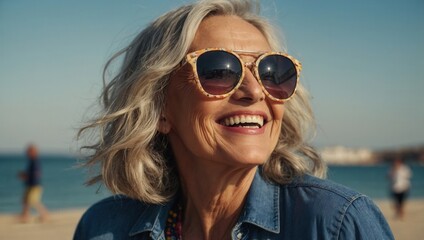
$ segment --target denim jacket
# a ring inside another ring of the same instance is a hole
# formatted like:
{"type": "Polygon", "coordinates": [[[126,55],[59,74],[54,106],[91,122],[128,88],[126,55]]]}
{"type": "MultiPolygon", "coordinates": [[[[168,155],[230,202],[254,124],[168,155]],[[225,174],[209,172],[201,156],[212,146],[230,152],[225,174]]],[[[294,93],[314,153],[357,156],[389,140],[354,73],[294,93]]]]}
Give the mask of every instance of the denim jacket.
{"type": "MultiPolygon", "coordinates": [[[[258,170],[248,193],[244,207],[238,220],[232,231],[231,239],[289,239],[293,240],[316,239],[394,239],[390,229],[382,214],[377,207],[368,197],[330,181],[320,179],[307,175],[295,179],[292,183],[284,185],[274,184],[264,180],[258,170]]],[[[113,196],[94,204],[83,216],[78,225],[74,236],[75,240],[84,239],[101,240],[112,239],[152,239],[165,240],[164,229],[169,209],[173,206],[174,201],[161,205],[146,204],[123,196],[113,196]]]]}

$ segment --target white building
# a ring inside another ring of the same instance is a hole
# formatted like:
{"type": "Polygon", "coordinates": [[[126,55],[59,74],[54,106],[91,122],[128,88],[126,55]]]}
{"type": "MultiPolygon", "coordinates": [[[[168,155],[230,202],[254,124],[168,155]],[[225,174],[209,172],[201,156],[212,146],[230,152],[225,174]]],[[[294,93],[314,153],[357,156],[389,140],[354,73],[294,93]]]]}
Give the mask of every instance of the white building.
{"type": "Polygon", "coordinates": [[[362,148],[354,149],[341,146],[336,146],[332,147],[329,147],[321,149],[320,153],[325,162],[329,164],[337,164],[341,165],[345,164],[350,165],[356,165],[356,164],[360,165],[373,164],[375,161],[372,151],[366,148],[362,148]]]}

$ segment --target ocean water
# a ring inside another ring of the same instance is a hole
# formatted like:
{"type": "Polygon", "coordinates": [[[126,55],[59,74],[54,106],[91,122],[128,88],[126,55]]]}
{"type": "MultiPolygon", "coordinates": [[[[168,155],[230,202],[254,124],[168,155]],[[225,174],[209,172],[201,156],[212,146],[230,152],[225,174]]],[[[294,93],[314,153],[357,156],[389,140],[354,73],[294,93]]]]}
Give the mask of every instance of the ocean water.
{"type": "MultiPolygon", "coordinates": [[[[85,208],[111,194],[103,187],[95,186],[87,187],[83,185],[87,178],[87,174],[85,170],[80,168],[76,168],[77,163],[77,159],[73,157],[55,156],[40,156],[42,167],[42,182],[44,190],[43,198],[43,202],[48,208],[52,210],[72,208],[85,208]]],[[[374,199],[384,199],[389,198],[389,184],[386,178],[389,166],[385,165],[379,165],[377,166],[330,166],[329,171],[328,178],[333,181],[343,184],[359,191],[369,196],[374,199]]],[[[27,163],[24,155],[0,155],[0,213],[18,213],[21,208],[21,201],[24,188],[23,184],[17,177],[18,172],[25,169],[27,163]]],[[[424,165],[412,165],[411,167],[413,172],[412,187],[410,198],[424,198],[424,165]]]]}
{"type": "MultiPolygon", "coordinates": [[[[340,183],[356,190],[374,199],[388,199],[391,197],[390,192],[390,183],[387,175],[389,171],[390,165],[363,166],[330,166],[328,173],[327,178],[338,183],[340,183]]],[[[415,163],[416,164],[408,164],[412,171],[411,188],[408,197],[413,199],[422,198],[424,199],[424,165],[420,165],[415,163]]]]}

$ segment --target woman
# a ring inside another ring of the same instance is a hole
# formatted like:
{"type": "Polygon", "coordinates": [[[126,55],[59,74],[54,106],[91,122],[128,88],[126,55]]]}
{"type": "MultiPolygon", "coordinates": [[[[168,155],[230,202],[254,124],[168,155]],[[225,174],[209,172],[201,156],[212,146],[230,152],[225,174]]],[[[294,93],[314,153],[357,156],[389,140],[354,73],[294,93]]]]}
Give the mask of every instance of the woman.
{"type": "Polygon", "coordinates": [[[388,176],[391,182],[391,194],[394,202],[395,216],[399,219],[403,219],[405,214],[404,208],[406,199],[408,195],[411,185],[410,180],[412,177],[412,172],[410,168],[406,165],[401,157],[396,157],[393,161],[390,169],[388,173],[388,176]]]}
{"type": "Polygon", "coordinates": [[[75,239],[332,239],[393,239],[390,229],[378,209],[367,197],[345,188],[317,178],[325,175],[325,167],[314,150],[305,143],[312,121],[307,92],[298,82],[301,66],[298,61],[284,53],[279,53],[278,38],[269,24],[255,13],[248,1],[203,1],[179,8],[160,17],[139,34],[131,44],[120,53],[125,55],[121,71],[105,88],[103,93],[104,113],[83,130],[98,129],[100,138],[96,144],[89,147],[94,153],[86,165],[91,166],[100,164],[102,172],[89,183],[101,181],[114,193],[119,194],[95,204],[83,216],[76,230],[75,239]]]}

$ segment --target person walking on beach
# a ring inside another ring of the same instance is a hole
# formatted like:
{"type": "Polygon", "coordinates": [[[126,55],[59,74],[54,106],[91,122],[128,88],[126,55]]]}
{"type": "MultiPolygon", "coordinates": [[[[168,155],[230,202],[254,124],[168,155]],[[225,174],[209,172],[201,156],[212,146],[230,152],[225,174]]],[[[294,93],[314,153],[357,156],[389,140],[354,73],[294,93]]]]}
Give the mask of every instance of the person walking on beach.
{"type": "Polygon", "coordinates": [[[30,212],[31,208],[35,208],[39,214],[41,221],[45,221],[48,216],[48,211],[41,201],[42,191],[41,180],[41,168],[40,163],[38,159],[38,153],[37,149],[35,145],[32,144],[28,146],[26,153],[28,160],[28,165],[26,171],[19,172],[19,176],[25,184],[25,190],[23,198],[23,205],[22,212],[20,218],[21,222],[29,222],[30,218],[30,212]]]}
{"type": "Polygon", "coordinates": [[[391,181],[391,192],[394,202],[395,214],[396,218],[400,219],[404,219],[404,204],[410,188],[410,178],[412,177],[412,173],[409,167],[404,163],[402,159],[398,157],[394,160],[391,168],[389,172],[389,177],[391,181]]]}

